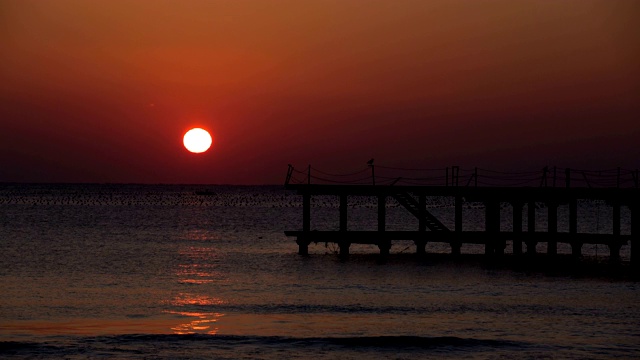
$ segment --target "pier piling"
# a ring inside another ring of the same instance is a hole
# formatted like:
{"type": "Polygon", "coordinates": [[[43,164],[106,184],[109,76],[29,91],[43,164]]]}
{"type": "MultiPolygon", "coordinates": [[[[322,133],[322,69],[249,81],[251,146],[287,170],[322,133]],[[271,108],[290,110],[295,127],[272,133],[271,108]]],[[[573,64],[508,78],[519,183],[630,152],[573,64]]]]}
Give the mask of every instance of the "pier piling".
{"type": "Polygon", "coordinates": [[[554,237],[557,233],[557,224],[558,220],[557,215],[558,203],[554,201],[550,201],[546,203],[548,210],[548,233],[550,237],[547,243],[547,254],[553,256],[557,254],[557,239],[554,237]]]}
{"type": "Polygon", "coordinates": [[[527,254],[531,255],[536,254],[537,241],[533,239],[536,229],[536,216],[535,218],[536,206],[535,201],[528,201],[528,221],[527,223],[528,227],[529,239],[525,242],[527,247],[527,254]]]}
{"type": "Polygon", "coordinates": [[[523,203],[520,201],[515,201],[511,203],[513,214],[513,237],[512,241],[513,245],[513,253],[517,255],[522,254],[522,213],[523,203]]]}

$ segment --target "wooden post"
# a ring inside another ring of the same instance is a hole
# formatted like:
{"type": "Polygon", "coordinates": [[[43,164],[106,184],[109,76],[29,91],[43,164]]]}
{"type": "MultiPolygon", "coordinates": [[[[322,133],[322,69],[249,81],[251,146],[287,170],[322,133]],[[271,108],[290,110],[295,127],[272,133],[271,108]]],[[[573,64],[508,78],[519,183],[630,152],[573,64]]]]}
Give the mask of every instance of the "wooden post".
{"type": "Polygon", "coordinates": [[[547,203],[548,213],[548,230],[549,238],[547,244],[547,251],[548,255],[552,255],[553,256],[557,254],[557,240],[556,236],[557,232],[557,212],[558,204],[552,201],[547,203]]]}
{"type": "Polygon", "coordinates": [[[347,196],[346,194],[341,194],[340,197],[339,212],[340,210],[340,218],[339,227],[341,232],[345,232],[345,234],[340,236],[340,240],[338,244],[339,248],[339,256],[344,259],[348,257],[349,253],[350,242],[347,239],[348,235],[346,234],[347,230],[347,225],[348,215],[347,211],[348,207],[347,196]]]}
{"type": "Polygon", "coordinates": [[[303,193],[303,232],[306,234],[302,237],[298,237],[297,241],[296,241],[299,246],[299,255],[308,255],[308,246],[310,242],[308,238],[308,235],[310,231],[310,197],[311,199],[310,193],[303,193]]]}
{"type": "Polygon", "coordinates": [[[504,253],[504,247],[499,245],[497,237],[500,230],[500,203],[497,201],[487,201],[485,204],[485,230],[487,234],[487,237],[485,245],[485,255],[490,255],[498,253],[504,253]]]}
{"type": "Polygon", "coordinates": [[[614,236],[609,246],[610,250],[610,260],[616,262],[620,260],[620,250],[621,246],[620,237],[620,204],[617,199],[613,201],[613,224],[612,224],[614,236]]]}
{"type": "Polygon", "coordinates": [[[376,185],[375,178],[375,172],[374,165],[372,164],[369,166],[371,167],[372,175],[372,183],[374,187],[376,185]]]}
{"type": "Polygon", "coordinates": [[[350,242],[341,240],[338,244],[339,248],[339,257],[343,259],[346,259],[349,255],[350,242]]]}
{"type": "Polygon", "coordinates": [[[386,195],[378,195],[378,231],[385,231],[386,223],[386,195]]]}
{"type": "Polygon", "coordinates": [[[630,231],[631,235],[630,246],[630,262],[632,266],[636,269],[640,269],[640,265],[638,257],[638,252],[640,249],[640,203],[637,199],[633,204],[629,206],[631,218],[631,227],[630,231]]]}
{"type": "Polygon", "coordinates": [[[571,198],[569,202],[569,231],[571,240],[570,241],[572,249],[572,255],[578,259],[581,255],[581,249],[583,244],[577,240],[577,198],[571,198]]]}
{"type": "Polygon", "coordinates": [[[462,196],[456,195],[455,199],[454,224],[455,231],[456,235],[456,239],[453,240],[451,244],[452,251],[452,255],[456,256],[461,254],[461,245],[462,243],[460,239],[460,235],[462,234],[462,206],[463,201],[462,196]]]}
{"type": "Polygon", "coordinates": [[[309,232],[310,230],[310,197],[311,199],[310,193],[304,193],[303,196],[303,231],[305,232],[309,232]]]}
{"type": "Polygon", "coordinates": [[[531,236],[531,238],[525,242],[527,247],[527,254],[535,254],[536,252],[537,241],[535,241],[533,236],[535,232],[535,228],[536,222],[535,217],[536,205],[534,201],[528,201],[528,232],[531,236]]]}
{"type": "Polygon", "coordinates": [[[340,202],[339,209],[340,213],[339,224],[340,231],[347,231],[347,221],[348,217],[347,212],[348,207],[347,202],[347,195],[341,193],[340,198],[340,202]]]}
{"type": "MultiPolygon", "coordinates": [[[[385,232],[386,222],[386,195],[378,195],[378,232],[385,232]]],[[[380,255],[385,258],[389,253],[391,245],[389,240],[385,238],[380,238],[379,243],[378,241],[378,246],[380,250],[380,255]]]]}
{"type": "Polygon", "coordinates": [[[513,232],[514,236],[512,240],[513,242],[513,253],[518,255],[522,254],[522,211],[523,203],[520,201],[514,201],[511,203],[513,210],[513,232]]]}
{"type": "MultiPolygon", "coordinates": [[[[427,226],[425,221],[426,205],[426,197],[423,193],[418,195],[419,211],[419,232],[423,235],[426,231],[427,226]]],[[[426,246],[427,242],[424,237],[422,237],[413,241],[416,245],[416,253],[419,255],[426,255],[426,246]]]]}

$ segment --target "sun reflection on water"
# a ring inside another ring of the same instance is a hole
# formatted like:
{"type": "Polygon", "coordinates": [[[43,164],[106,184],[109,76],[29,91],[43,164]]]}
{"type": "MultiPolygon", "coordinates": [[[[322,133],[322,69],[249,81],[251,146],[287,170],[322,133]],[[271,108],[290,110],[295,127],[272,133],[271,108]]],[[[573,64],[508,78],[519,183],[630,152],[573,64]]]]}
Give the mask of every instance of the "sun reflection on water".
{"type": "Polygon", "coordinates": [[[164,313],[179,315],[181,319],[179,324],[170,328],[176,334],[208,334],[212,335],[218,333],[218,327],[212,326],[217,322],[220,317],[224,316],[223,313],[207,311],[193,311],[198,307],[209,307],[224,304],[223,300],[218,298],[188,293],[181,293],[168,303],[174,307],[187,308],[191,310],[168,310],[164,313]],[[187,319],[182,318],[187,316],[187,319]]]}
{"type": "MultiPolygon", "coordinates": [[[[212,243],[205,243],[214,240],[219,240],[219,236],[204,230],[193,230],[186,233],[185,240],[201,242],[199,244],[187,243],[178,250],[178,254],[182,260],[175,270],[175,275],[179,284],[198,285],[224,281],[217,268],[220,261],[218,251],[212,243]]],[[[179,323],[169,328],[176,334],[216,334],[219,330],[215,323],[225,314],[213,311],[217,306],[226,303],[222,299],[204,294],[198,294],[184,291],[179,293],[165,303],[172,308],[164,313],[175,315],[179,323]]],[[[203,291],[213,291],[209,286],[191,288],[203,291]]]]}
{"type": "Polygon", "coordinates": [[[218,327],[212,326],[225,314],[213,312],[191,312],[169,311],[165,311],[168,313],[188,317],[186,320],[175,326],[171,327],[171,330],[176,334],[205,334],[214,335],[218,333],[219,329],[218,327]]]}

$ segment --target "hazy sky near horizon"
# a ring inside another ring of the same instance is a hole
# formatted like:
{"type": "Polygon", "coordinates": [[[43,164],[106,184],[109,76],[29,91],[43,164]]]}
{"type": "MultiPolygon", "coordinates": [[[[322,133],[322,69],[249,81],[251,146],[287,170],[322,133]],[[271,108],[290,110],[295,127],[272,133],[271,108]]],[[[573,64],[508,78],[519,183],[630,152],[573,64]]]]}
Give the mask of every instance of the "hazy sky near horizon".
{"type": "Polygon", "coordinates": [[[372,156],[380,165],[415,167],[478,166],[496,169],[536,169],[546,165],[585,168],[640,167],[640,34],[637,23],[640,13],[640,2],[623,0],[523,1],[428,0],[243,1],[149,0],[70,1],[0,0],[0,181],[53,182],[232,183],[243,184],[282,183],[288,163],[339,172],[363,168],[372,156]],[[193,125],[210,129],[215,141],[211,150],[199,155],[188,153],[182,145],[182,134],[193,125]]]}

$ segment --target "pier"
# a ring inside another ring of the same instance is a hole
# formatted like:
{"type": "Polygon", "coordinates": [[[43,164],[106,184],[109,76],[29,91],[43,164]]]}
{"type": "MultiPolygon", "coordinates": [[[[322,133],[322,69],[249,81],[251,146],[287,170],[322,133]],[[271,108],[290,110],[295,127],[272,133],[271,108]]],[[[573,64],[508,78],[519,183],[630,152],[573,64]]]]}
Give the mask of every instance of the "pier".
{"type": "Polygon", "coordinates": [[[442,169],[400,169],[375,166],[371,160],[368,168],[349,174],[332,174],[316,171],[310,166],[303,170],[299,170],[290,165],[285,182],[285,189],[294,191],[302,197],[302,230],[285,231],[286,236],[295,238],[301,255],[307,255],[311,242],[327,242],[337,244],[340,256],[347,258],[351,244],[373,244],[378,246],[381,256],[388,256],[393,240],[413,240],[418,255],[426,254],[426,245],[430,242],[449,243],[453,256],[461,254],[464,244],[482,244],[487,256],[499,256],[505,253],[507,241],[511,241],[514,255],[535,253],[538,243],[547,243],[547,256],[556,257],[559,243],[570,244],[572,256],[581,257],[583,244],[599,244],[608,246],[610,261],[620,260],[620,251],[623,246],[630,246],[630,263],[637,267],[640,248],[640,191],[638,187],[638,170],[617,169],[598,171],[546,168],[539,171],[509,173],[479,169],[463,170],[456,166],[442,169]],[[578,200],[594,200],[603,201],[612,208],[611,233],[578,233],[578,200]],[[348,228],[348,196],[364,196],[374,198],[377,203],[377,229],[370,231],[353,231],[348,228]],[[336,196],[340,201],[336,217],[339,231],[316,231],[311,229],[311,197],[320,195],[336,196]],[[417,229],[402,231],[389,231],[386,225],[387,199],[393,199],[418,220],[417,229]],[[426,205],[429,197],[450,197],[454,204],[454,221],[451,229],[429,211],[426,205]],[[484,204],[485,226],[483,231],[463,230],[463,207],[470,202],[484,204]],[[508,232],[500,228],[501,206],[505,202],[512,206],[513,226],[508,232]],[[558,232],[558,208],[562,205],[569,205],[568,232],[558,232]],[[628,207],[630,216],[630,234],[621,234],[621,207],[628,207]],[[536,231],[536,213],[546,211],[548,225],[546,231],[536,231]],[[412,177],[395,176],[395,174],[412,171],[412,177]],[[544,209],[536,209],[539,203],[544,204],[544,209]],[[523,231],[523,221],[527,223],[527,230],[523,231]],[[525,206],[527,217],[523,218],[525,206]]]}

